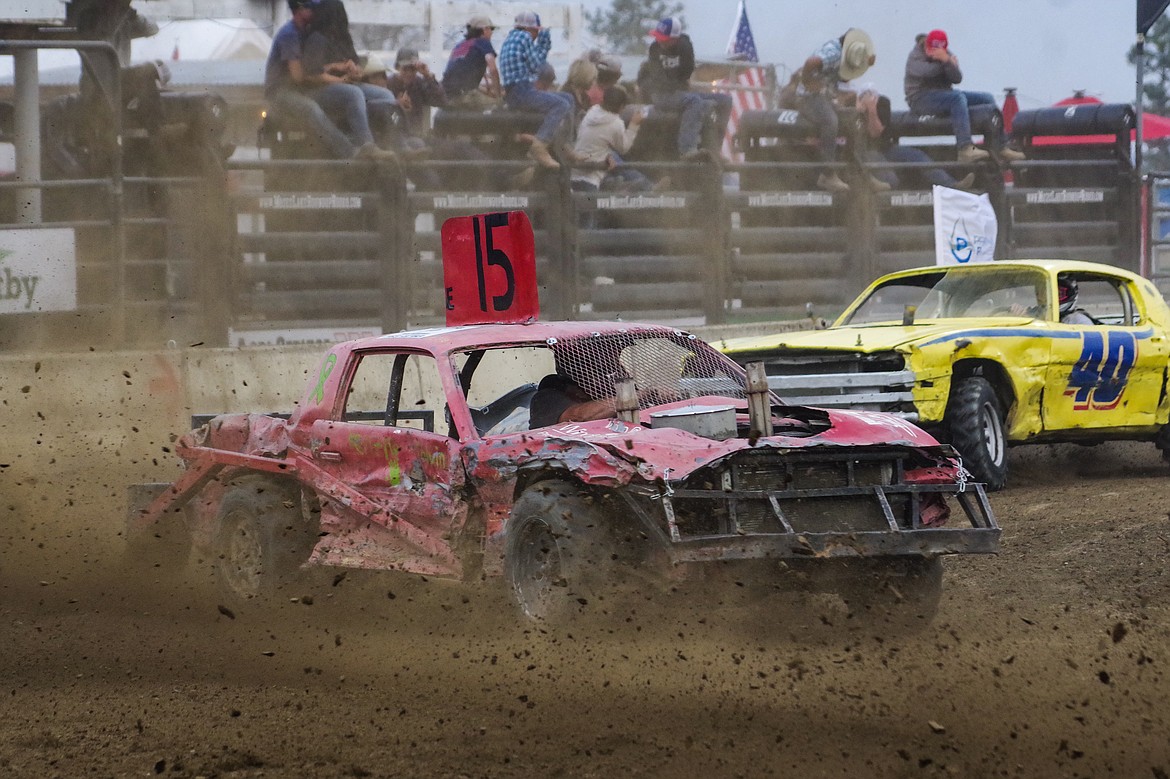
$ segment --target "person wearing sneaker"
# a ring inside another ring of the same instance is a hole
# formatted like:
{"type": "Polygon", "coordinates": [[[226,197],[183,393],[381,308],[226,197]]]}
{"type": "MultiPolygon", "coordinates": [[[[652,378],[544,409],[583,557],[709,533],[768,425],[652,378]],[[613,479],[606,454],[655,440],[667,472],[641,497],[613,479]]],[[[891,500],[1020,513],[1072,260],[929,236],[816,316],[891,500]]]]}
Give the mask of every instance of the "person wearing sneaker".
{"type": "Polygon", "coordinates": [[[638,82],[639,90],[649,98],[655,110],[680,113],[677,146],[681,159],[690,162],[714,158],[700,146],[704,120],[710,112],[714,112],[714,135],[723,139],[730,116],[733,102],[730,95],[714,92],[694,92],[689,90],[690,79],[695,67],[695,58],[692,40],[684,33],[681,20],[671,17],[661,19],[650,33],[653,39],[649,48],[647,60],[639,72],[638,82]]]}
{"type": "Polygon", "coordinates": [[[501,46],[499,57],[499,68],[506,106],[514,110],[542,114],[543,119],[531,143],[528,156],[542,168],[558,170],[560,165],[550,152],[550,145],[562,133],[573,107],[572,97],[563,93],[538,90],[534,84],[551,48],[550,30],[542,27],[539,15],[532,11],[523,11],[515,16],[514,27],[501,46]]]}
{"type": "MultiPolygon", "coordinates": [[[[990,153],[973,145],[969,112],[971,107],[979,105],[995,105],[995,97],[989,93],[958,90],[953,87],[963,80],[957,57],[950,49],[947,34],[942,30],[936,29],[918,38],[907,59],[904,83],[906,101],[912,112],[919,115],[950,116],[957,146],[957,158],[960,162],[973,163],[988,159],[990,153]]],[[[1001,140],[1000,159],[1008,163],[1024,159],[1024,153],[1007,145],[1005,135],[1001,140]]]]}
{"type": "Polygon", "coordinates": [[[972,171],[958,181],[942,167],[921,168],[916,165],[934,162],[925,151],[917,147],[900,145],[889,131],[891,116],[891,103],[889,97],[879,94],[874,88],[867,85],[860,93],[857,99],[857,107],[863,130],[869,140],[864,159],[869,163],[915,164],[904,170],[905,181],[900,180],[899,174],[894,168],[880,167],[871,175],[871,186],[876,192],[899,188],[903,183],[910,188],[928,188],[934,185],[963,190],[971,190],[977,177],[972,171]]]}
{"type": "Polygon", "coordinates": [[[844,35],[826,42],[804,62],[801,68],[795,96],[796,105],[801,114],[817,128],[820,156],[826,167],[818,176],[817,187],[827,191],[837,193],[849,191],[849,185],[842,180],[834,168],[837,158],[837,146],[839,119],[836,110],[838,104],[851,105],[855,97],[854,93],[840,89],[841,83],[856,79],[866,72],[876,61],[873,44],[868,34],[858,28],[851,28],[844,35]]]}

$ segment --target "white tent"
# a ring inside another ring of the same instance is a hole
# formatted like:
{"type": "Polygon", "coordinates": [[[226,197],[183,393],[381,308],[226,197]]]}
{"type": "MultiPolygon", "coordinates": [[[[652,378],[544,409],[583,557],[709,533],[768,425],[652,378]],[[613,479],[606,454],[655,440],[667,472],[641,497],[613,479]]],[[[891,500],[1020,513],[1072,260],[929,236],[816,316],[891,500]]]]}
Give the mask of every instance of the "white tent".
{"type": "MultiPolygon", "coordinates": [[[[178,62],[199,61],[264,61],[271,46],[271,35],[250,19],[201,19],[163,22],[158,33],[152,37],[133,40],[131,44],[131,62],[136,63],[158,59],[172,63],[177,52],[178,62]]],[[[52,70],[52,78],[42,83],[76,83],[80,70],[79,58],[75,51],[58,49],[38,51],[39,70],[43,74],[52,70]]],[[[12,84],[13,57],[0,55],[0,83],[12,84]]]]}
{"type": "Polygon", "coordinates": [[[137,62],[158,59],[171,60],[177,51],[177,60],[264,60],[267,56],[273,40],[268,32],[249,19],[202,19],[196,20],[172,21],[161,23],[159,32],[152,37],[133,40],[131,47],[132,61],[137,62]]]}

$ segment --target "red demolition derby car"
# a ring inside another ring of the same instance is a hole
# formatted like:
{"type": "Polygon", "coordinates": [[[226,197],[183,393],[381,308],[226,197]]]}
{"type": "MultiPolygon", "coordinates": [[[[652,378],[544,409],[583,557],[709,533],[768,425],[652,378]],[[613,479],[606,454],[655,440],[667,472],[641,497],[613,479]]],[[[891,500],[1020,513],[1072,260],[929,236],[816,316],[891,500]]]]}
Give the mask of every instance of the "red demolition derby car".
{"type": "Polygon", "coordinates": [[[941,555],[995,552],[1000,534],[981,485],[967,482],[953,450],[896,415],[784,406],[768,389],[762,366],[743,368],[697,337],[670,327],[623,323],[530,323],[469,325],[409,331],[338,344],[328,350],[290,416],[245,413],[214,416],[181,438],[176,449],[186,471],[173,485],[141,485],[129,517],[132,549],[142,549],[158,537],[180,536],[212,562],[224,592],[241,600],[272,594],[302,567],[317,565],[406,571],[486,585],[503,580],[520,613],[533,620],[560,620],[617,607],[619,592],[669,589],[682,580],[700,580],[699,591],[738,584],[841,592],[852,606],[889,606],[930,617],[942,588],[941,555]]]}

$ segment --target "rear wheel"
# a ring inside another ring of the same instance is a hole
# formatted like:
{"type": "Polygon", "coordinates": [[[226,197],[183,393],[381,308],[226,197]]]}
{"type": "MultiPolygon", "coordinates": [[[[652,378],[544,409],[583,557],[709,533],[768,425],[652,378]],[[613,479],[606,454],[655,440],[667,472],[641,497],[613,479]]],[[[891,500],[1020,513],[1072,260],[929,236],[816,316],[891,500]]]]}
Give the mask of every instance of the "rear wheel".
{"type": "Polygon", "coordinates": [[[216,578],[221,592],[233,600],[241,602],[270,597],[295,579],[300,567],[309,558],[315,538],[301,518],[293,492],[283,485],[265,481],[253,481],[236,486],[225,495],[219,513],[219,530],[216,540],[216,578]]]}
{"type": "Polygon", "coordinates": [[[578,486],[564,481],[544,481],[526,490],[516,502],[506,526],[505,577],[509,593],[521,614],[530,620],[549,623],[565,622],[589,613],[602,613],[613,588],[616,564],[612,537],[603,520],[601,506],[578,486]]]}
{"type": "Polygon", "coordinates": [[[951,441],[962,456],[964,465],[976,481],[984,483],[988,490],[1000,490],[1005,485],[1007,472],[1007,442],[1003,424],[1004,414],[999,400],[990,383],[980,375],[955,381],[945,415],[945,420],[951,441]]]}

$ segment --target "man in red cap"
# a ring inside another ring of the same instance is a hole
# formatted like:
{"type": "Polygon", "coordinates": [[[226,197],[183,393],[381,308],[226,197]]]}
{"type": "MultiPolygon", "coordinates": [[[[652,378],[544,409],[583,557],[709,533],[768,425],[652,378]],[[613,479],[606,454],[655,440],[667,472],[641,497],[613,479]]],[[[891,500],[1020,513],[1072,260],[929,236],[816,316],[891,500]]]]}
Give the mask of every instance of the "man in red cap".
{"type": "Polygon", "coordinates": [[[638,75],[638,88],[649,97],[655,109],[681,113],[677,142],[680,157],[685,161],[699,161],[709,156],[709,151],[700,149],[703,122],[708,113],[714,112],[715,137],[723,138],[730,115],[733,101],[730,95],[716,92],[694,92],[689,89],[691,76],[696,66],[693,45],[688,35],[684,33],[681,20],[670,17],[661,20],[650,33],[654,40],[650,45],[647,59],[638,75]]]}
{"type": "MultiPolygon", "coordinates": [[[[977,105],[995,105],[995,97],[989,93],[964,91],[953,88],[963,80],[957,57],[950,49],[947,35],[943,30],[935,29],[917,41],[907,60],[904,82],[906,102],[914,113],[921,115],[950,116],[958,149],[957,157],[960,162],[973,163],[990,157],[988,151],[973,146],[969,109],[977,105]]],[[[1021,152],[1004,145],[999,153],[1000,158],[1007,163],[1025,158],[1021,152]]]]}

